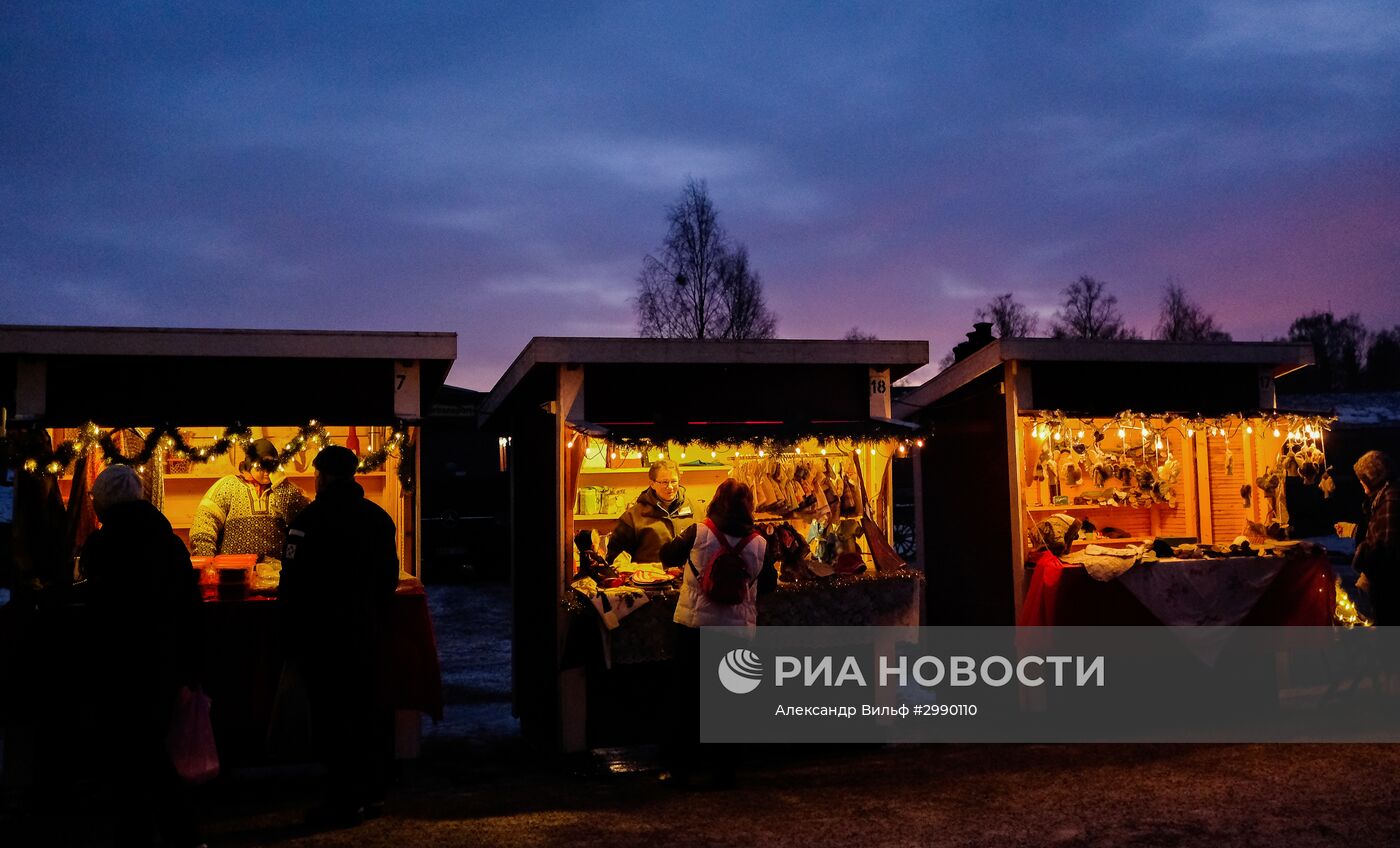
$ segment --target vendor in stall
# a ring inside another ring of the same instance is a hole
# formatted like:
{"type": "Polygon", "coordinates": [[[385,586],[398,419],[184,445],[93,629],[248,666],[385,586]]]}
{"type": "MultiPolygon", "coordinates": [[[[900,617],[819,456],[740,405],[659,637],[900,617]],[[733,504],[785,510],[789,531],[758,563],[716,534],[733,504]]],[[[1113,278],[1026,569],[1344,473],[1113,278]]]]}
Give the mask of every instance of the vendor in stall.
{"type": "Polygon", "coordinates": [[[279,466],[279,454],[273,443],[266,439],[258,439],[249,446],[237,474],[222,477],[206,492],[196,511],[190,531],[190,542],[193,554],[199,556],[223,554],[256,554],[262,557],[280,558],[289,524],[309,502],[302,491],[286,477],[273,483],[272,476],[279,466]]]}
{"type": "Polygon", "coordinates": [[[661,547],[694,523],[694,508],[680,485],[678,465],[670,459],[661,459],[651,464],[648,474],[651,483],[619,519],[608,538],[607,560],[610,564],[622,553],[627,552],[634,563],[659,563],[661,547]]]}

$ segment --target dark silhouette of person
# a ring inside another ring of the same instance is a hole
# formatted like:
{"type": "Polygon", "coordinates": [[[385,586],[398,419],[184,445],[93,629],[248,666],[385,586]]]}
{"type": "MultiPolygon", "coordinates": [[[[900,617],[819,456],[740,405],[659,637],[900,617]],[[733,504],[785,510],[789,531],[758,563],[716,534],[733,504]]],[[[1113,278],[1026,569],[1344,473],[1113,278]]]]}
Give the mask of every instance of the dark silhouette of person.
{"type": "Polygon", "coordinates": [[[200,588],[187,551],[166,517],[143,497],[142,483],[134,470],[122,464],[106,468],[94,481],[92,494],[95,511],[103,525],[86,540],[81,559],[89,582],[86,596],[94,618],[97,715],[103,773],[111,789],[115,843],[120,846],[153,845],[157,828],[166,846],[195,846],[201,843],[187,788],[174,769],[165,742],[179,689],[198,686],[200,588]]]}
{"type": "Polygon", "coordinates": [[[382,806],[385,778],[392,754],[392,716],[379,674],[386,618],[399,578],[394,522],[382,508],[365,498],[363,488],[353,479],[360,460],[348,449],[334,445],[321,450],[314,460],[316,496],[288,528],[279,593],[284,606],[289,656],[304,674],[310,709],[314,750],[327,768],[326,799],[307,814],[309,823],[325,826],[352,826],[382,806]]]}

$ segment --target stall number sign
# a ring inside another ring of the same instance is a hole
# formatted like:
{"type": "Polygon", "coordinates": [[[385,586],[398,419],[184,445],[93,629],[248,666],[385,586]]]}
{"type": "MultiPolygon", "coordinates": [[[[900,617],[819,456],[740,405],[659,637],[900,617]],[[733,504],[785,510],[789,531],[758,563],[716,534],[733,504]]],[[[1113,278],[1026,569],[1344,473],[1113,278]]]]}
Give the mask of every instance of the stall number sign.
{"type": "Polygon", "coordinates": [[[871,418],[889,419],[892,415],[890,373],[888,369],[880,369],[870,368],[869,373],[869,414],[871,418]]]}
{"type": "Polygon", "coordinates": [[[397,417],[409,419],[417,419],[421,417],[419,372],[419,361],[396,361],[394,365],[394,395],[394,412],[397,417]]]}

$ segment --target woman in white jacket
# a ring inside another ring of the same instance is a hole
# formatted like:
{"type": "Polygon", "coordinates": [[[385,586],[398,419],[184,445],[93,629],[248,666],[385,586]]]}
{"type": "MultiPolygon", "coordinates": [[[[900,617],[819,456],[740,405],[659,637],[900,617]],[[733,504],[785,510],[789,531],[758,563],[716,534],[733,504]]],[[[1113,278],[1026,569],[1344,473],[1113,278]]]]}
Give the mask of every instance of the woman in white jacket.
{"type": "MultiPolygon", "coordinates": [[[[756,626],[756,599],[767,546],[766,538],[754,531],[754,496],[747,484],[731,478],[720,483],[708,507],[706,522],[693,525],[662,549],[662,562],[669,566],[681,565],[683,572],[683,583],[673,619],[676,650],[674,666],[673,703],[677,717],[676,736],[666,754],[669,770],[662,778],[674,786],[688,785],[691,770],[700,762],[702,751],[699,745],[700,628],[708,626],[744,627],[752,632],[756,626]],[[706,571],[726,548],[739,556],[747,579],[736,603],[726,603],[706,593],[703,588],[706,571]]],[[[730,783],[733,778],[732,762],[712,763],[713,779],[718,783],[730,783]]]]}

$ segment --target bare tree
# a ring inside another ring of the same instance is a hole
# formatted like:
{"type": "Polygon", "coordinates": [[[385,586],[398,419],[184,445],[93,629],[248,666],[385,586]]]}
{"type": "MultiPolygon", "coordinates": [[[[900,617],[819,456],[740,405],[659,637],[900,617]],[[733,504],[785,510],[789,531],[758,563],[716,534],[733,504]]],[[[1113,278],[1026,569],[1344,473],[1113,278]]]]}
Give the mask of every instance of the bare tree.
{"type": "Polygon", "coordinates": [[[1366,388],[1373,390],[1391,390],[1400,388],[1400,324],[1388,329],[1384,329],[1377,332],[1367,350],[1365,366],[1366,388]]]}
{"type": "Polygon", "coordinates": [[[1016,301],[1010,292],[999,296],[976,310],[975,316],[977,320],[991,323],[994,334],[998,338],[1034,336],[1039,319],[1022,304],[1016,301]]]}
{"type": "Polygon", "coordinates": [[[1231,335],[1219,328],[1214,318],[1196,303],[1189,299],[1182,285],[1177,281],[1168,282],[1164,292],[1156,338],[1169,341],[1230,341],[1231,335]]]}
{"type": "Polygon", "coordinates": [[[720,337],[732,339],[768,339],[774,337],[776,330],[776,317],[767,309],[760,277],[750,269],[746,247],[739,245],[723,257],[721,265],[721,291],[722,297],[721,312],[724,316],[724,324],[720,337]]]}
{"type": "Polygon", "coordinates": [[[1361,358],[1369,335],[1358,314],[1354,313],[1338,320],[1331,311],[1310,313],[1295,320],[1290,327],[1287,341],[1312,343],[1315,359],[1314,367],[1303,369],[1280,380],[1280,389],[1292,392],[1315,391],[1325,392],[1357,390],[1361,385],[1361,358]]]}
{"type": "Polygon", "coordinates": [[[772,338],[776,330],[776,319],[765,305],[760,277],[749,269],[747,251],[742,245],[733,248],[718,221],[718,215],[704,180],[687,179],[679,201],[667,209],[668,232],[658,253],[646,255],[638,280],[638,293],[635,303],[640,334],[645,337],[688,338],[772,338]]]}
{"type": "Polygon", "coordinates": [[[878,340],[878,336],[874,333],[866,332],[862,330],[857,326],[853,326],[843,337],[844,340],[851,341],[871,341],[878,340]]]}
{"type": "Polygon", "coordinates": [[[1117,297],[1106,292],[1106,284],[1086,274],[1063,290],[1065,300],[1062,307],[1056,314],[1052,331],[1054,338],[1071,338],[1107,340],[1140,338],[1136,330],[1126,327],[1122,316],[1117,309],[1117,297]]]}

